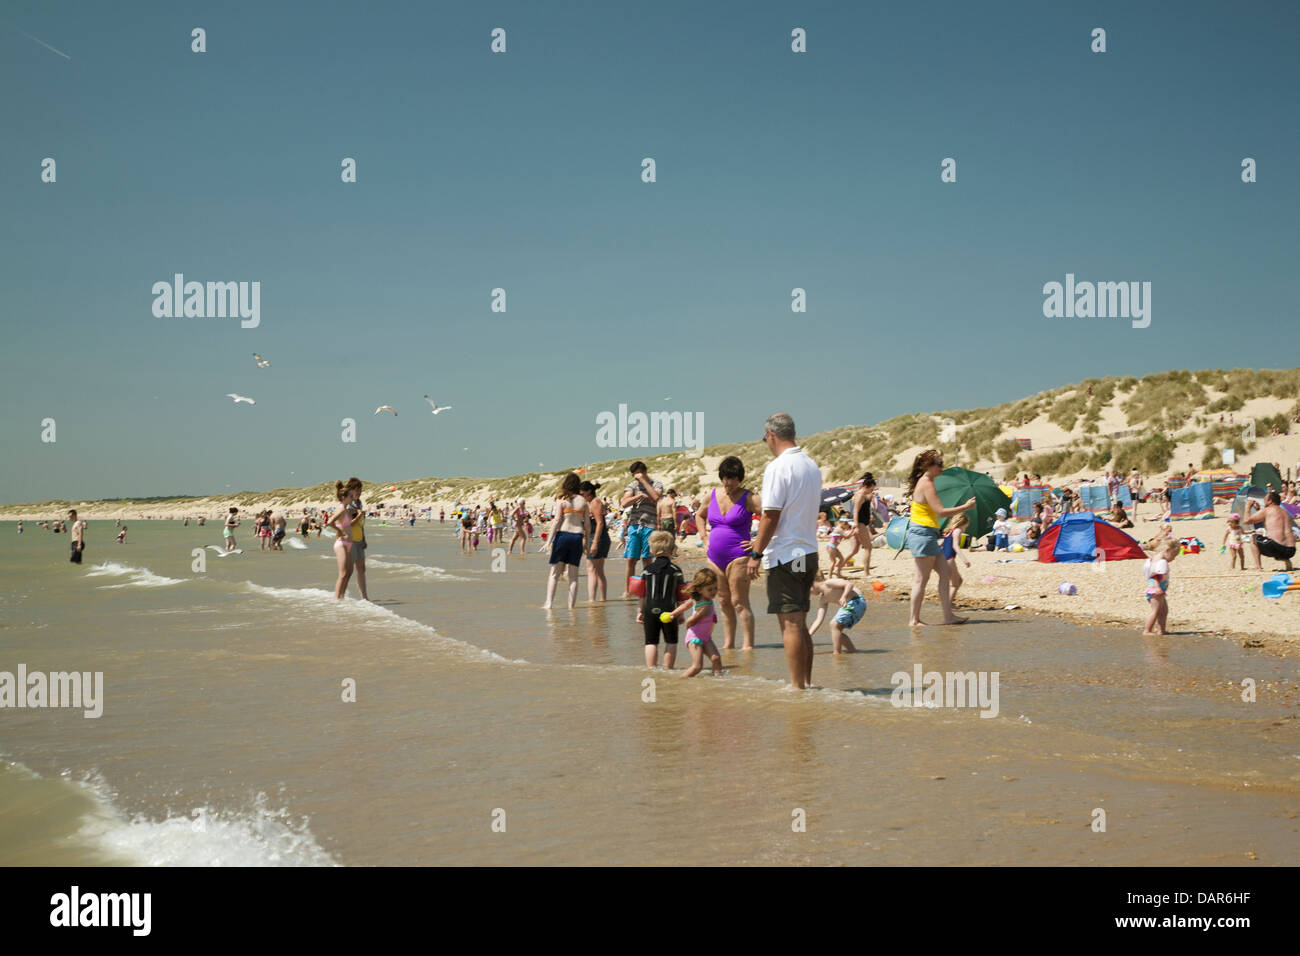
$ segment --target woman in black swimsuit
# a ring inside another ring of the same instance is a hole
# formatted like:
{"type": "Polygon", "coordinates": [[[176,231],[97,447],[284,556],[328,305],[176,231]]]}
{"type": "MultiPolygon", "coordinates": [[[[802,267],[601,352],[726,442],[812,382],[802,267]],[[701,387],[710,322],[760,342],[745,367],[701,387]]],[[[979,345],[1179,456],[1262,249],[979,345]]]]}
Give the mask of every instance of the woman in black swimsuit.
{"type": "Polygon", "coordinates": [[[846,565],[860,549],[864,551],[864,575],[869,574],[872,554],[872,542],[880,522],[876,511],[875,480],[872,472],[865,472],[861,479],[862,486],[854,495],[851,505],[851,511],[856,520],[855,529],[856,539],[854,549],[845,557],[846,565]]]}

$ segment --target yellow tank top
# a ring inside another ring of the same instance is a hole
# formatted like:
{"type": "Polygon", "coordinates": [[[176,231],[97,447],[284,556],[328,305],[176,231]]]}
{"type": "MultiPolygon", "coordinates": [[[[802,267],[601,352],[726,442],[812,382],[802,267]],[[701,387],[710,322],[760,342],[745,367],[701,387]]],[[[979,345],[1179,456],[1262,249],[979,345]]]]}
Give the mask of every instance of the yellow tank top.
{"type": "Polygon", "coordinates": [[[350,527],[351,535],[352,542],[361,542],[364,538],[364,525],[365,515],[359,512],[354,519],[350,527]]]}
{"type": "Polygon", "coordinates": [[[913,524],[937,529],[939,525],[937,516],[932,508],[924,501],[912,500],[910,507],[910,519],[913,524]]]}

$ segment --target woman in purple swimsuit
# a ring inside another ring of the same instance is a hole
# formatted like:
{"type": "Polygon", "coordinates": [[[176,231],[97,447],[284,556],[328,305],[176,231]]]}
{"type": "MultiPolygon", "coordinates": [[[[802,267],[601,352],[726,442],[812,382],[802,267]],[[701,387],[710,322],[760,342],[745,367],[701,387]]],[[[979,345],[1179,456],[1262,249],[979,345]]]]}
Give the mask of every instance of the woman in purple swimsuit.
{"type": "Polygon", "coordinates": [[[696,516],[701,537],[705,545],[708,565],[718,574],[717,608],[721,612],[724,635],[723,649],[734,649],[737,617],[744,635],[744,650],[754,650],[754,619],[749,600],[750,583],[747,562],[739,559],[748,557],[750,550],[751,515],[761,515],[759,495],[742,487],[745,471],[740,458],[729,456],[720,463],[718,473],[723,488],[711,491],[707,504],[701,507],[696,516]]]}

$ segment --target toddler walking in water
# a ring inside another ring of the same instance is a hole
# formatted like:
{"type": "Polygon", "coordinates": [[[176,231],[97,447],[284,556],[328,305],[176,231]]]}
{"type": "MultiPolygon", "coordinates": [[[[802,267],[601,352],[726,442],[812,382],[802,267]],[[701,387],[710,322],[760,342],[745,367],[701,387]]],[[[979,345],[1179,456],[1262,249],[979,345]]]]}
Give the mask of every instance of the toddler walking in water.
{"type": "Polygon", "coordinates": [[[1177,540],[1169,540],[1164,543],[1163,547],[1144,562],[1144,573],[1147,579],[1146,598],[1151,606],[1143,636],[1166,635],[1168,609],[1166,593],[1168,589],[1170,578],[1170,563],[1180,554],[1181,546],[1177,540]]]}
{"type": "Polygon", "coordinates": [[[708,655],[711,662],[713,676],[719,676],[722,672],[721,657],[711,637],[717,617],[713,602],[718,592],[717,574],[711,569],[705,568],[698,571],[687,588],[690,598],[679,605],[672,613],[677,617],[690,608],[690,616],[686,619],[687,631],[687,645],[692,657],[692,664],[681,676],[687,678],[695,676],[702,671],[704,655],[708,655]]]}

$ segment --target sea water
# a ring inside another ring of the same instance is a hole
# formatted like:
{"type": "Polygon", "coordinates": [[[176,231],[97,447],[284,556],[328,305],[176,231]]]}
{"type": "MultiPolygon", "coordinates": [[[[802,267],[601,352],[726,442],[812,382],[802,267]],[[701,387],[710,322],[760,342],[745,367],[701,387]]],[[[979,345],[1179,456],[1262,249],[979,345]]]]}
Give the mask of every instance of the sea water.
{"type": "MultiPolygon", "coordinates": [[[[306,539],[307,548],[263,553],[246,534],[240,555],[206,554],[206,571],[193,571],[193,549],[220,544],[220,527],[136,519],[123,546],[110,522],[90,521],[83,565],[67,562],[67,538],[34,528],[0,533],[0,670],[104,672],[103,715],[91,720],[75,709],[0,708],[0,864],[285,865],[464,864],[1227,864],[1300,862],[1300,730],[1295,659],[1210,636],[1143,638],[1133,630],[1078,627],[1047,618],[978,611],[966,627],[908,630],[905,604],[869,591],[866,617],[851,632],[861,654],[832,656],[826,629],[818,632],[812,691],[790,692],[783,651],[759,581],[753,595],[758,627],[756,651],[724,651],[725,677],[688,679],[645,669],[634,604],[617,600],[589,607],[583,578],[578,609],[542,611],[548,558],[534,550],[494,571],[490,546],[463,557],[450,524],[384,525],[367,526],[370,603],[331,596],[337,568],[328,537],[306,539]],[[892,706],[893,674],[923,671],[998,673],[999,713],[987,720],[974,708],[892,706]],[[1255,682],[1257,700],[1241,699],[1246,678],[1255,682]]],[[[621,593],[624,564],[615,554],[606,564],[612,595],[621,593]]],[[[689,576],[702,561],[689,545],[679,560],[689,576]]]]}

